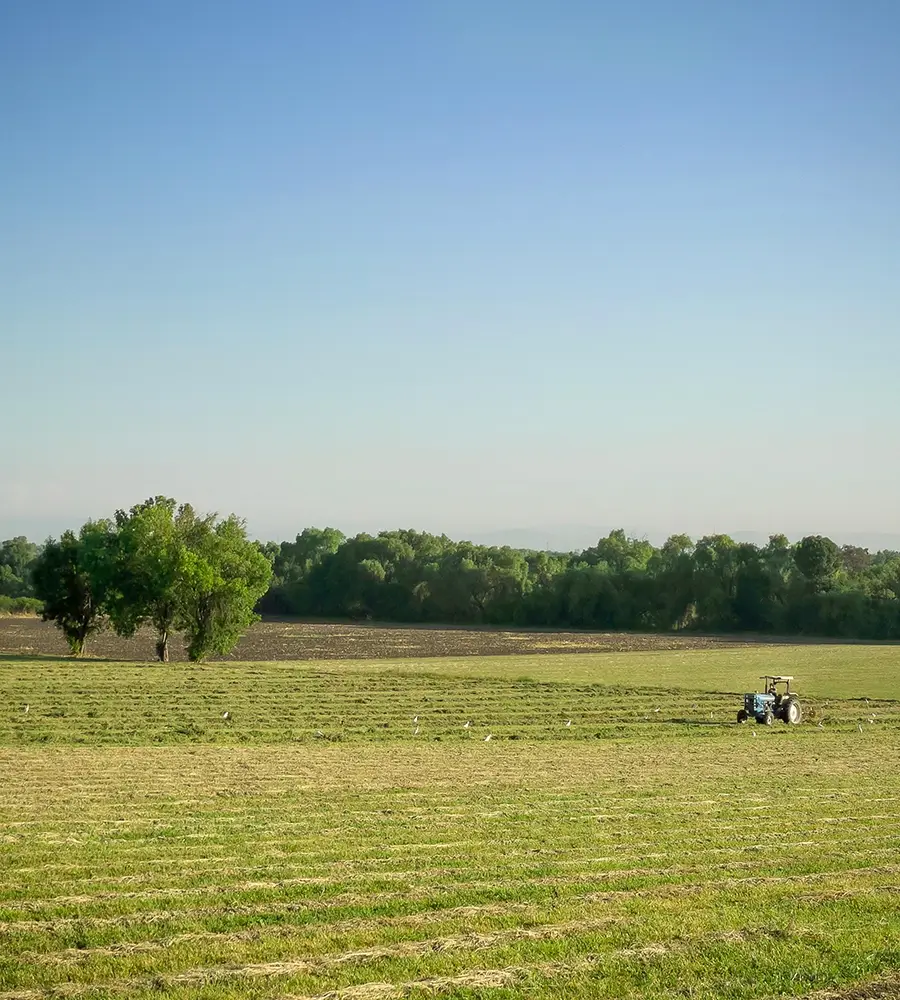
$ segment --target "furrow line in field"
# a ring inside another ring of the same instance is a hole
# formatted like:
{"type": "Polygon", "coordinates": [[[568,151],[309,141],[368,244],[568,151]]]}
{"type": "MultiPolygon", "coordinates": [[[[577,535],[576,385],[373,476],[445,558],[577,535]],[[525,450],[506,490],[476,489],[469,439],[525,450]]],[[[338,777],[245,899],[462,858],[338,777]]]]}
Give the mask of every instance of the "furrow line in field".
{"type": "MultiPolygon", "coordinates": [[[[157,872],[86,876],[67,879],[41,879],[41,886],[58,888],[98,885],[138,885],[163,881],[150,888],[155,891],[173,891],[182,888],[180,883],[212,873],[219,877],[248,879],[269,873],[272,882],[282,884],[292,881],[289,873],[314,869],[318,866],[309,863],[287,864],[279,861],[271,864],[230,867],[207,862],[207,866],[161,875],[157,872]]],[[[539,853],[530,848],[514,849],[506,847],[503,852],[503,860],[517,859],[531,861],[531,866],[542,865],[563,868],[610,862],[691,859],[699,855],[713,855],[721,859],[767,850],[772,845],[757,842],[739,846],[699,848],[687,851],[658,851],[569,858],[560,856],[558,852],[539,853]]],[[[329,873],[313,874],[303,877],[326,884],[364,879],[386,880],[448,875],[471,867],[471,853],[448,855],[441,853],[439,859],[446,864],[440,868],[393,869],[382,867],[396,860],[410,861],[414,859],[377,858],[356,860],[336,860],[323,863],[319,867],[327,869],[329,873]]],[[[897,846],[874,848],[873,843],[900,841],[900,833],[883,836],[872,835],[843,840],[823,841],[779,841],[779,848],[792,850],[813,849],[821,851],[820,858],[838,858],[860,853],[864,844],[867,856],[896,856],[897,846]]],[[[675,864],[665,868],[597,869],[596,874],[616,876],[637,874],[690,873],[700,870],[738,868],[751,868],[763,863],[770,866],[767,859],[759,862],[718,860],[715,865],[675,864]]],[[[20,892],[24,886],[24,879],[13,882],[0,882],[0,895],[5,891],[20,892]]],[[[478,857],[483,867],[486,856],[482,851],[478,857]]]]}
{"type": "MultiPolygon", "coordinates": [[[[270,901],[265,903],[236,905],[157,910],[134,910],[112,916],[64,916],[48,919],[28,919],[0,921],[0,934],[56,932],[75,926],[87,928],[152,925],[182,920],[242,916],[252,917],[297,914],[326,913],[344,907],[371,905],[372,895],[345,893],[322,900],[303,900],[285,903],[270,901]]],[[[500,903],[468,904],[439,909],[429,909],[396,916],[354,917],[328,924],[329,928],[371,923],[375,926],[411,923],[424,923],[483,914],[499,916],[540,910],[542,903],[500,903]]],[[[734,880],[723,880],[681,886],[668,883],[652,888],[566,894],[552,899],[554,904],[565,905],[620,898],[647,897],[654,895],[668,896],[728,888],[734,880]]],[[[900,884],[880,883],[859,887],[856,882],[860,872],[852,872],[854,886],[797,894],[797,901],[813,902],[865,896],[875,893],[900,893],[900,884]]],[[[380,902],[409,901],[422,895],[405,892],[379,893],[375,897],[380,902]]],[[[740,879],[742,885],[754,879],[740,879]]]]}
{"type": "MultiPolygon", "coordinates": [[[[255,879],[232,883],[218,883],[184,887],[172,886],[130,891],[103,890],[98,892],[44,897],[32,897],[21,902],[28,907],[82,905],[92,902],[101,901],[234,893],[281,889],[296,886],[330,887],[356,882],[387,882],[414,883],[419,891],[429,879],[432,886],[483,887],[492,885],[477,878],[461,879],[468,869],[435,868],[379,873],[348,873],[341,877],[317,876],[298,876],[280,879],[255,879]]],[[[756,861],[702,865],[605,869],[568,873],[564,875],[531,875],[527,872],[509,872],[504,884],[519,882],[526,878],[533,885],[571,885],[623,878],[662,877],[679,878],[713,870],[755,869],[772,870],[767,858],[756,861]]],[[[767,875],[765,881],[808,877],[804,875],[767,875]]],[[[878,870],[873,866],[861,870],[870,871],[878,870]]],[[[820,878],[817,872],[809,875],[820,878]]]]}
{"type": "MultiPolygon", "coordinates": [[[[596,803],[567,811],[548,809],[542,802],[529,802],[524,806],[531,814],[544,817],[547,822],[588,822],[606,821],[630,823],[637,820],[665,822],[674,813],[685,819],[753,820],[754,825],[768,827],[761,835],[777,836],[780,830],[796,831],[782,816],[766,815],[772,804],[766,801],[751,805],[682,810],[658,803],[638,809],[636,805],[596,803]]],[[[12,820],[0,823],[0,835],[13,838],[20,830],[32,837],[51,838],[58,827],[86,837],[96,837],[108,832],[123,835],[148,830],[139,837],[128,836],[138,854],[142,844],[159,843],[158,825],[169,818],[165,812],[132,817],[127,821],[105,815],[93,818],[87,816],[12,820]]],[[[486,820],[513,821],[522,814],[522,802],[482,804],[476,807],[463,802],[444,808],[427,803],[401,808],[345,811],[340,818],[369,824],[408,823],[427,816],[434,826],[449,830],[454,820],[465,819],[473,823],[486,820]]],[[[252,821],[254,827],[264,829],[268,836],[310,837],[321,832],[322,827],[338,820],[335,810],[306,810],[301,819],[267,823],[265,815],[249,808],[245,810],[232,809],[209,817],[222,829],[204,834],[206,840],[218,834],[228,837],[237,825],[252,821]]],[[[861,812],[862,801],[848,804],[846,812],[833,811],[830,815],[816,818],[817,823],[841,823],[846,821],[872,823],[894,820],[894,813],[861,812]]],[[[166,835],[167,842],[174,843],[199,839],[194,832],[173,832],[166,835]]],[[[720,828],[743,828],[744,823],[719,823],[720,828]]],[[[273,813],[282,814],[289,805],[281,804],[273,813]]]]}
{"type": "Polygon", "coordinates": [[[138,988],[207,985],[232,979],[254,979],[284,977],[304,973],[316,975],[345,965],[360,965],[375,961],[408,958],[446,952],[475,951],[517,941],[551,940],[576,933],[602,929],[607,924],[578,921],[567,924],[548,925],[532,928],[519,928],[488,933],[475,933],[405,942],[389,946],[361,949],[328,955],[235,966],[204,967],[148,978],[120,979],[97,983],[58,983],[41,990],[16,990],[0,993],[0,1000],[24,1000],[35,997],[43,997],[50,993],[73,997],[84,995],[96,990],[122,993],[138,988]]]}
{"type": "MultiPolygon", "coordinates": [[[[534,903],[509,903],[504,905],[490,904],[452,907],[445,910],[429,910],[389,917],[354,917],[323,924],[272,924],[250,927],[235,931],[190,931],[158,939],[146,938],[130,941],[119,941],[113,944],[83,948],[67,948],[50,951],[29,953],[29,961],[48,964],[63,963],[75,964],[97,955],[112,956],[167,949],[180,943],[201,942],[245,942],[273,938],[300,936],[305,932],[320,933],[326,927],[330,937],[342,934],[408,926],[417,927],[460,920],[473,920],[481,918],[518,916],[522,918],[547,912],[534,903]]],[[[118,918],[101,918],[105,924],[116,926],[118,918]]],[[[596,924],[617,922],[618,918],[608,917],[596,924]]],[[[220,917],[222,911],[209,909],[208,915],[220,917]]],[[[276,909],[271,911],[260,907],[255,913],[283,912],[276,909]]],[[[52,930],[54,925],[48,924],[41,929],[52,930]]],[[[173,912],[169,915],[174,919],[181,914],[173,912]]],[[[86,924],[73,918],[72,923],[86,924]]]]}
{"type": "MultiPolygon", "coordinates": [[[[476,969],[454,976],[424,978],[400,983],[373,982],[346,987],[314,995],[289,994],[280,996],[277,1000],[396,1000],[408,997],[413,990],[429,994],[439,994],[461,989],[477,990],[507,987],[535,975],[550,980],[596,968],[602,960],[594,957],[568,962],[539,963],[529,966],[512,966],[494,969],[476,969]]],[[[900,995],[900,976],[894,973],[837,990],[821,990],[797,998],[797,1000],[896,1000],[900,995]]],[[[649,945],[643,952],[647,958],[664,954],[675,949],[658,950],[649,945]]],[[[779,1000],[773,996],[768,1000],[779,1000]]]]}
{"type": "MultiPolygon", "coordinates": [[[[686,883],[667,881],[648,886],[623,889],[593,889],[577,895],[579,899],[589,900],[681,895],[745,885],[801,884],[852,875],[894,875],[900,872],[900,866],[882,865],[785,875],[762,874],[697,881],[686,883]]],[[[73,896],[41,901],[21,900],[21,909],[33,910],[43,903],[83,906],[102,901],[174,897],[221,896],[229,891],[242,891],[236,887],[218,886],[204,886],[180,890],[98,894],[94,896],[73,896]]],[[[493,881],[475,879],[465,883],[438,883],[425,889],[420,885],[409,887],[402,892],[388,893],[378,889],[367,895],[357,897],[367,901],[397,898],[412,900],[429,897],[428,889],[458,891],[462,889],[481,892],[504,891],[515,885],[521,885],[521,879],[493,881]]],[[[539,877],[528,879],[531,886],[574,887],[603,880],[596,873],[583,878],[539,877]]],[[[247,889],[280,888],[290,884],[303,884],[303,880],[286,880],[280,883],[249,883],[247,889]]],[[[0,924],[0,929],[17,924],[16,919],[0,924]]]]}
{"type": "MultiPolygon", "coordinates": [[[[300,900],[288,902],[269,901],[257,904],[234,904],[210,906],[186,907],[178,909],[132,910],[110,916],[62,916],[46,919],[25,919],[0,921],[0,934],[34,931],[53,931],[60,928],[76,926],[95,927],[154,924],[183,919],[214,918],[224,915],[233,916],[254,916],[274,914],[311,913],[325,913],[345,906],[367,906],[372,904],[372,896],[356,893],[339,893],[325,900],[300,900]]],[[[379,902],[405,900],[410,899],[410,894],[403,892],[380,892],[376,895],[379,902]]]]}
{"type": "MultiPolygon", "coordinates": [[[[313,957],[274,961],[237,966],[202,967],[175,973],[138,978],[120,979],[97,983],[58,983],[43,989],[16,990],[0,993],[0,1000],[35,1000],[49,995],[72,997],[82,996],[95,991],[126,993],[135,989],[210,985],[228,980],[267,979],[303,974],[318,975],[348,965],[363,965],[371,962],[412,958],[451,952],[475,952],[519,941],[544,941],[602,930],[610,925],[608,920],[585,920],[527,928],[516,928],[484,933],[472,933],[425,939],[313,957]]],[[[683,951],[702,943],[721,941],[738,944],[772,936],[770,930],[726,931],[693,939],[675,938],[665,942],[653,942],[639,947],[615,949],[568,962],[555,961],[488,971],[514,974],[514,978],[527,974],[557,975],[597,965],[611,959],[645,958],[683,951]]],[[[318,995],[322,997],[347,997],[358,995],[340,990],[318,995]]],[[[401,984],[389,984],[393,990],[410,990],[410,983],[401,984]]],[[[459,977],[449,977],[447,981],[459,985],[459,977]]],[[[302,1000],[296,994],[291,1000],[302,1000]]],[[[344,989],[360,990],[359,986],[344,989]]]]}
{"type": "MultiPolygon", "coordinates": [[[[288,852],[283,838],[253,841],[255,854],[281,859],[301,857],[308,859],[310,864],[353,863],[363,865],[390,860],[383,855],[391,853],[432,851],[439,852],[451,848],[476,848],[480,851],[484,849],[483,838],[472,837],[466,839],[436,842],[414,842],[374,845],[368,849],[373,853],[348,860],[344,857],[323,857],[321,850],[297,850],[297,841],[292,841],[288,852]]],[[[183,854],[146,858],[142,857],[144,847],[132,848],[116,846],[116,856],[124,866],[131,859],[142,866],[174,867],[208,864],[214,866],[241,860],[239,855],[204,855],[192,857],[183,854]]],[[[755,829],[746,833],[728,836],[733,847],[696,847],[690,850],[666,850],[666,856],[738,851],[750,846],[767,847],[770,840],[783,847],[785,830],[762,831],[755,829]]],[[[849,849],[859,845],[900,838],[898,833],[861,833],[857,830],[842,839],[829,838],[827,843],[849,849]]],[[[96,866],[85,862],[48,862],[44,864],[17,868],[20,874],[41,874],[63,871],[91,870],[96,866]]],[[[560,845],[553,849],[539,850],[524,848],[517,853],[551,857],[588,849],[579,847],[579,837],[573,834],[567,838],[561,836],[554,841],[560,845]]],[[[649,850],[627,855],[621,852],[627,848],[649,848],[659,845],[659,840],[630,840],[628,845],[612,842],[607,843],[607,848],[617,852],[618,857],[651,857],[649,850]]],[[[795,846],[820,843],[808,837],[821,832],[817,824],[791,826],[789,832],[800,839],[791,843],[795,846]]],[[[716,824],[715,830],[745,830],[744,825],[716,824]]],[[[208,849],[210,845],[208,839],[202,846],[208,849]]],[[[465,855],[445,855],[448,859],[465,855]]],[[[504,857],[509,856],[509,850],[503,849],[504,857]]],[[[892,822],[889,827],[892,831],[896,828],[892,822]]],[[[78,877],[73,875],[72,881],[79,881],[78,877]]],[[[158,839],[152,845],[158,847],[158,839]]]]}
{"type": "MultiPolygon", "coordinates": [[[[388,946],[357,950],[330,957],[310,959],[310,963],[324,967],[358,961],[398,957],[443,951],[483,948],[507,941],[526,940],[551,940],[571,933],[598,930],[620,922],[619,918],[605,917],[597,920],[580,919],[556,924],[549,923],[528,927],[506,928],[495,931],[469,932],[388,946]]],[[[94,956],[111,957],[164,950],[181,943],[206,942],[245,942],[268,938],[301,936],[304,927],[280,927],[254,928],[233,932],[195,932],[178,935],[160,941],[120,942],[114,945],[82,949],[63,949],[55,952],[31,953],[27,955],[29,961],[51,965],[77,964],[94,956]]],[[[357,918],[328,925],[329,935],[388,926],[424,926],[435,919],[414,920],[408,917],[386,921],[357,918]]]]}
{"type": "MultiPolygon", "coordinates": [[[[203,856],[187,859],[182,855],[174,856],[147,858],[139,857],[139,863],[143,865],[166,866],[204,864],[217,865],[224,862],[241,861],[241,855],[203,856]]],[[[377,852],[409,850],[411,852],[422,850],[440,851],[446,848],[480,845],[484,842],[476,838],[466,840],[401,844],[384,844],[369,849],[377,852]]],[[[254,841],[255,853],[264,855],[268,852],[278,856],[291,857],[320,858],[322,852],[296,850],[292,844],[290,852],[284,850],[285,841],[279,839],[270,841],[254,841]]],[[[89,869],[95,867],[87,863],[63,862],[50,862],[29,867],[16,868],[19,873],[38,874],[62,870],[89,869]]],[[[137,852],[116,849],[116,854],[118,858],[131,856],[137,852]]],[[[340,863],[345,860],[341,857],[330,859],[327,863],[340,863]]],[[[357,861],[361,864],[366,863],[367,858],[361,857],[357,861]]]]}

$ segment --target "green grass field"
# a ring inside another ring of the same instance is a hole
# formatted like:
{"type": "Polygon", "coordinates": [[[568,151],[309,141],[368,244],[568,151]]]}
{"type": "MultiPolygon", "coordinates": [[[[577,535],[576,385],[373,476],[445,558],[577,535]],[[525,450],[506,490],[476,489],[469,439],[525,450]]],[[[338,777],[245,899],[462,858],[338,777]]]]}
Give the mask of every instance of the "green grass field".
{"type": "Polygon", "coordinates": [[[507,997],[620,998],[896,997],[900,991],[900,649],[862,646],[783,646],[675,652],[382,661],[176,665],[0,658],[0,1000],[76,997],[281,998],[507,997]],[[794,673],[808,718],[800,727],[736,725],[737,696],[764,672],[794,673]]]}

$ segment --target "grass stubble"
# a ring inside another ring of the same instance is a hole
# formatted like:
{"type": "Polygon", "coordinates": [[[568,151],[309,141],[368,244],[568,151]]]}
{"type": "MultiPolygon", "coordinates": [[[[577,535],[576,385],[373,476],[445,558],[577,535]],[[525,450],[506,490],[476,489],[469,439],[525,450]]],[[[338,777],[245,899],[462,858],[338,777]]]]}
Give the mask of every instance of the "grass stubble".
{"type": "Polygon", "coordinates": [[[900,706],[895,648],[786,646],[617,654],[380,661],[220,664],[192,667],[6,658],[0,663],[0,1000],[60,997],[327,997],[362,1000],[423,996],[468,997],[900,997],[900,706]],[[801,727],[736,726],[737,695],[764,671],[796,673],[807,716],[801,727]]]}

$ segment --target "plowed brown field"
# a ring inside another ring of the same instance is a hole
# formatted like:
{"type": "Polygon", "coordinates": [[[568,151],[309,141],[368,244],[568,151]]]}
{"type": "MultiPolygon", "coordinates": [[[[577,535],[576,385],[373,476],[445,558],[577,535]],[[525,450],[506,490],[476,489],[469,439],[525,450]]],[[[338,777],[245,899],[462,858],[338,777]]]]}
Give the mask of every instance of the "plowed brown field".
{"type": "MultiPolygon", "coordinates": [[[[521,631],[480,628],[460,628],[308,623],[281,621],[261,621],[252,626],[233,652],[223,659],[241,661],[401,658],[409,657],[470,656],[680,650],[717,648],[748,644],[733,637],[675,636],[671,635],[594,632],[521,631]]],[[[54,624],[29,617],[0,617],[0,652],[27,655],[65,655],[67,648],[54,624]]],[[[154,636],[146,629],[132,639],[122,639],[107,631],[89,640],[88,655],[120,661],[144,661],[154,659],[154,636]]],[[[172,660],[187,659],[177,638],[171,645],[172,660]]]]}

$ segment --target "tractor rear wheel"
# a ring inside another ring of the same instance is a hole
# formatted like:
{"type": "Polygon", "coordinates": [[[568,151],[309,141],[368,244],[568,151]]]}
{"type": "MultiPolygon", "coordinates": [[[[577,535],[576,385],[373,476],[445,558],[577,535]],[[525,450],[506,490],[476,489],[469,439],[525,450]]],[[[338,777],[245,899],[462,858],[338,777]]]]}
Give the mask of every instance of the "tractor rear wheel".
{"type": "Polygon", "coordinates": [[[799,724],[802,718],[802,710],[799,702],[795,699],[791,698],[785,707],[783,717],[785,723],[794,725],[799,724]]]}
{"type": "Polygon", "coordinates": [[[737,722],[742,724],[746,722],[748,718],[748,713],[743,708],[737,712],[737,722]]]}

